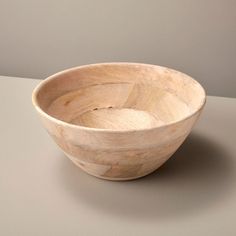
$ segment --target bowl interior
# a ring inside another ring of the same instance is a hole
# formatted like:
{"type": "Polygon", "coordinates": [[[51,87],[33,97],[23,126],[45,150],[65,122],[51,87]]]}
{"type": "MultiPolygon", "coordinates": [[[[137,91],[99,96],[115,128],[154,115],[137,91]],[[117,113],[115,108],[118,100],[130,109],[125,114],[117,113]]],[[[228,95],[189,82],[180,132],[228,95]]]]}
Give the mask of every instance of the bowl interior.
{"type": "Polygon", "coordinates": [[[126,63],[108,63],[106,64],[96,64],[74,68],[57,74],[46,79],[35,91],[35,99],[38,106],[45,112],[51,116],[65,122],[81,126],[104,129],[119,130],[142,129],[156,127],[171,123],[185,118],[189,116],[200,108],[204,102],[205,98],[205,93],[202,87],[194,80],[182,73],[162,67],[144,64],[126,63]]]}

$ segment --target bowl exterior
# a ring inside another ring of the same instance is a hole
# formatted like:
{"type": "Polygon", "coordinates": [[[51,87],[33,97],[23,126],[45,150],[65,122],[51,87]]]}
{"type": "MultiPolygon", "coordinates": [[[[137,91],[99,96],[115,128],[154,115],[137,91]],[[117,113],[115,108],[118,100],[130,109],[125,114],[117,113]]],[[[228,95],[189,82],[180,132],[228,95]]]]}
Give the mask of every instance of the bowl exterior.
{"type": "Polygon", "coordinates": [[[202,109],[190,117],[177,123],[162,127],[145,130],[122,132],[115,132],[102,130],[86,129],[74,126],[66,125],[62,122],[52,119],[40,113],[44,125],[50,135],[58,145],[69,158],[74,163],[86,172],[94,176],[105,179],[114,180],[126,180],[138,178],[146,175],[154,171],[170,158],[183,142],[190,132],[194,124],[198,118],[202,109]]]}

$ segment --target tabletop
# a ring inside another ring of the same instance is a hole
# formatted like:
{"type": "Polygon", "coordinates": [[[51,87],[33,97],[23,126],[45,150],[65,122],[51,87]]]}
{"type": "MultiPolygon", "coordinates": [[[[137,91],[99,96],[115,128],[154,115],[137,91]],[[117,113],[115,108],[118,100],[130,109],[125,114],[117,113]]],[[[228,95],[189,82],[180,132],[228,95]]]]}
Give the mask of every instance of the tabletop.
{"type": "Polygon", "coordinates": [[[44,129],[31,103],[31,94],[33,89],[40,81],[38,80],[0,76],[0,220],[0,234],[5,236],[14,235],[34,236],[41,235],[136,235],[179,235],[183,236],[216,235],[236,236],[236,124],[236,99],[208,96],[206,106],[198,122],[190,135],[176,153],[160,168],[152,174],[140,179],[126,182],[115,182],[103,180],[90,176],[82,171],[71,162],[54,143],[44,129]]]}

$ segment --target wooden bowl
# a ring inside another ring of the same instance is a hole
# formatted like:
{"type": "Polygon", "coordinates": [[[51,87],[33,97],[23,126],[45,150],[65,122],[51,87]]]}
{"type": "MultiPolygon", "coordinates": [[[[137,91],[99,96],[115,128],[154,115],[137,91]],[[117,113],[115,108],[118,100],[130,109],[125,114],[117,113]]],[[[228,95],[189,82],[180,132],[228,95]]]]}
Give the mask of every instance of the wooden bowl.
{"type": "Polygon", "coordinates": [[[41,82],[34,91],[32,97],[34,105],[41,117],[42,121],[48,132],[69,158],[78,166],[89,174],[102,178],[112,180],[127,180],[142,177],[152,172],[162,165],[178,148],[189,134],[204,106],[206,97],[205,92],[201,85],[190,77],[180,72],[160,66],[134,63],[102,63],[76,67],[56,74],[41,82]]]}

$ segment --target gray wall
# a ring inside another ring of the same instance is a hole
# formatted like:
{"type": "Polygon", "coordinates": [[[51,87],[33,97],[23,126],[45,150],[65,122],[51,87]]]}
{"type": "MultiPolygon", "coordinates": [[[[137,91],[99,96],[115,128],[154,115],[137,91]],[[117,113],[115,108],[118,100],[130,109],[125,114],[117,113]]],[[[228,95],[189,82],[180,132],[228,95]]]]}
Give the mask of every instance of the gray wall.
{"type": "Polygon", "coordinates": [[[209,95],[230,96],[236,96],[236,84],[235,80],[236,68],[236,1],[232,0],[101,0],[36,0],[23,0],[19,1],[7,0],[0,0],[0,75],[6,75],[39,78],[43,78],[53,73],[66,68],[78,65],[97,62],[114,61],[129,61],[150,63],[168,66],[190,74],[203,84],[209,95]]]}

